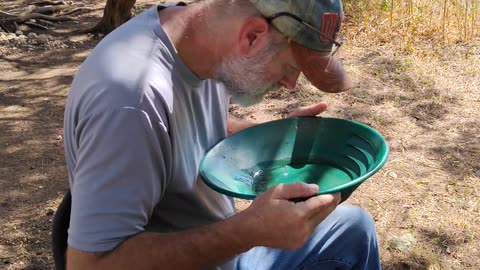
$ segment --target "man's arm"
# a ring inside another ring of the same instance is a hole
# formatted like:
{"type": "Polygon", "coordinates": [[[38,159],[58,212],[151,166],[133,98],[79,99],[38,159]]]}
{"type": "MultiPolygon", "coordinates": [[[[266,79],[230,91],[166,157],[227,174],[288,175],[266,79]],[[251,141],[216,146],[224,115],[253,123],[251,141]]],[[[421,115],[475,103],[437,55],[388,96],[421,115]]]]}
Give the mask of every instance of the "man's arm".
{"type": "Polygon", "coordinates": [[[243,119],[237,117],[230,114],[229,113],[227,120],[227,135],[229,136],[235,133],[252,126],[259,124],[259,122],[256,122],[243,119]]]}
{"type": "MultiPolygon", "coordinates": [[[[260,122],[256,122],[239,118],[232,115],[229,115],[227,119],[227,132],[228,136],[229,136],[237,132],[247,128],[255,125],[260,124],[260,122]]],[[[327,103],[321,102],[309,106],[303,107],[298,108],[287,115],[287,117],[313,116],[317,116],[319,114],[323,112],[327,109],[327,103]]]]}
{"type": "Polygon", "coordinates": [[[82,252],[71,247],[68,248],[67,257],[67,270],[84,269],[203,269],[209,266],[221,264],[238,254],[246,251],[251,248],[254,244],[248,233],[240,215],[236,215],[223,221],[192,230],[173,233],[164,233],[144,232],[131,237],[109,253],[94,253],[82,252]]]}
{"type": "Polygon", "coordinates": [[[165,234],[144,232],[131,237],[111,252],[101,254],[95,253],[81,252],[69,246],[67,254],[67,269],[71,270],[82,269],[100,269],[104,270],[113,269],[202,269],[221,264],[240,253],[244,252],[254,246],[265,246],[286,249],[295,249],[300,248],[320,222],[335,209],[340,200],[340,193],[316,196],[302,202],[295,203],[290,200],[296,198],[310,197],[318,192],[318,186],[300,183],[285,185],[277,185],[257,198],[247,209],[223,221],[192,230],[165,234]]]}

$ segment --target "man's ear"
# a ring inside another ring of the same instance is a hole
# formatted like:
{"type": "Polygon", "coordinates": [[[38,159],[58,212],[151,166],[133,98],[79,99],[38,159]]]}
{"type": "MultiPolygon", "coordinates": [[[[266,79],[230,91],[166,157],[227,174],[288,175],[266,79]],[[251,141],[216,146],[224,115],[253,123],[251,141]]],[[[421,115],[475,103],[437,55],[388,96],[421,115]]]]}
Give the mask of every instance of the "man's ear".
{"type": "Polygon", "coordinates": [[[237,45],[240,53],[244,55],[254,55],[263,49],[268,43],[270,26],[266,20],[260,17],[250,17],[246,19],[240,29],[238,36],[237,45]]]}

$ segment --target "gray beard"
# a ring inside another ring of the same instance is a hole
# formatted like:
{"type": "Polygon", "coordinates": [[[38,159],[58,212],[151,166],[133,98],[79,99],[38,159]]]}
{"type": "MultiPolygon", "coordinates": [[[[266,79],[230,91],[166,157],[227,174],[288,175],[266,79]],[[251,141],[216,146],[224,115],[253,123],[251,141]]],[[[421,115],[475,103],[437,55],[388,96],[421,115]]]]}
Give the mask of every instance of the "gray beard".
{"type": "Polygon", "coordinates": [[[228,92],[232,97],[232,102],[238,104],[243,107],[245,107],[257,104],[262,101],[265,94],[272,91],[278,90],[281,86],[277,83],[270,82],[267,78],[269,77],[265,69],[267,64],[278,51],[269,46],[256,57],[243,57],[234,59],[230,58],[224,59],[215,73],[214,78],[224,83],[228,92]]]}

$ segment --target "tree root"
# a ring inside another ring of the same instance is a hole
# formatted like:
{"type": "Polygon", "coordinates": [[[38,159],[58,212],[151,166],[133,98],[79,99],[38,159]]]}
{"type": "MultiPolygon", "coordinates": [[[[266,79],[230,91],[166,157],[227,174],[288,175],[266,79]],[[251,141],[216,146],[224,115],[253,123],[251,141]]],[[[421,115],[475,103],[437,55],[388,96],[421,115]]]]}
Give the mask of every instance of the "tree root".
{"type": "Polygon", "coordinates": [[[66,21],[70,21],[75,20],[75,18],[68,16],[52,16],[39,13],[30,13],[26,15],[22,16],[18,15],[14,15],[4,12],[0,11],[0,15],[4,15],[9,17],[1,20],[3,22],[11,22],[13,21],[18,23],[22,23],[28,20],[35,19],[41,19],[54,22],[66,21]]]}
{"type": "Polygon", "coordinates": [[[49,30],[49,28],[43,25],[37,23],[29,22],[24,22],[24,24],[29,26],[31,27],[38,28],[44,30],[49,30]]]}
{"type": "Polygon", "coordinates": [[[53,5],[66,5],[68,4],[64,1],[36,1],[31,4],[38,6],[49,5],[55,6],[53,5]]]}
{"type": "Polygon", "coordinates": [[[0,28],[7,32],[16,32],[18,28],[18,25],[23,24],[33,27],[39,28],[44,30],[48,30],[47,26],[42,24],[52,25],[50,24],[67,21],[75,21],[76,19],[70,15],[81,12],[95,10],[94,8],[84,7],[77,7],[70,5],[64,1],[36,1],[26,7],[18,8],[7,12],[5,11],[0,11],[0,28]]]}

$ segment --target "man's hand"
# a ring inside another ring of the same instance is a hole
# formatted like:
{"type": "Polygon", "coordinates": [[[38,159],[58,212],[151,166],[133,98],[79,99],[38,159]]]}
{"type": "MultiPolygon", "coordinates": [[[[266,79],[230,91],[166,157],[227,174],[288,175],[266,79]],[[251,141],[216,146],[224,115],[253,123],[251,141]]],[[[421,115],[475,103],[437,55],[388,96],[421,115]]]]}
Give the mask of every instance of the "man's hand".
{"type": "Polygon", "coordinates": [[[252,237],[257,238],[259,245],[282,249],[296,249],[301,248],[316,228],[337,206],[341,198],[340,193],[314,196],[318,191],[318,186],[314,184],[307,184],[299,182],[292,184],[281,184],[274,187],[256,198],[252,204],[247,209],[240,213],[250,224],[252,237]],[[297,203],[292,201],[293,199],[304,198],[312,197],[297,203]]]}
{"type": "Polygon", "coordinates": [[[293,117],[312,116],[316,116],[323,112],[327,109],[327,104],[324,102],[319,102],[319,103],[303,107],[298,108],[287,115],[287,118],[293,117]]]}
{"type": "MultiPolygon", "coordinates": [[[[327,104],[324,102],[319,102],[319,103],[303,107],[298,108],[288,114],[287,118],[291,117],[312,116],[316,116],[323,112],[327,109],[327,104]]],[[[235,117],[236,116],[229,115],[227,119],[227,132],[228,136],[233,134],[244,129],[251,127],[260,123],[235,117]]]]}

